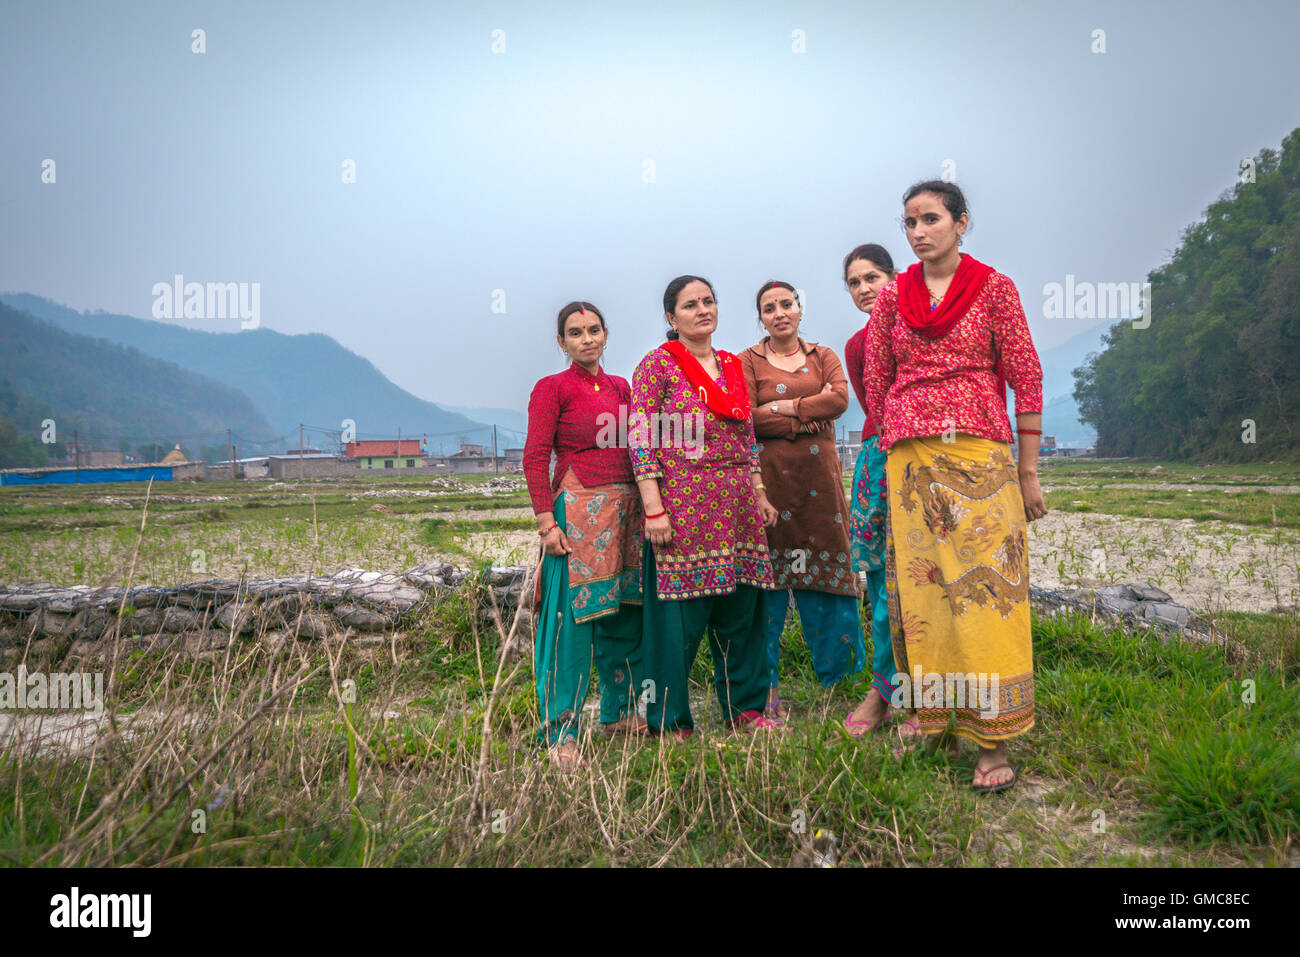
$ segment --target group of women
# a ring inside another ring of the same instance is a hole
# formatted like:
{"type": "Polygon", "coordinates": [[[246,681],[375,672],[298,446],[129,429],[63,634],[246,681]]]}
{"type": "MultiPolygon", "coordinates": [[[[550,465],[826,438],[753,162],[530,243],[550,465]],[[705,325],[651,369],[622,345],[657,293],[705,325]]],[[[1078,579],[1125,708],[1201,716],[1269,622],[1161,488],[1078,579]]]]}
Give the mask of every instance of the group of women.
{"type": "Polygon", "coordinates": [[[917,262],[899,275],[886,249],[876,244],[858,246],[844,260],[843,276],[854,305],[869,318],[844,348],[848,375],[833,350],[801,337],[802,304],[792,284],[765,282],[755,298],[764,338],[737,356],[713,347],[719,308],[710,282],[696,275],[674,278],[663,294],[668,339],[642,359],[629,382],[600,368],[609,330],[598,308],[585,300],[564,306],[557,319],[557,340],[572,364],[538,382],[531,396],[524,469],[542,540],[535,664],[542,739],[556,764],[571,769],[581,764],[579,725],[593,661],[600,684],[600,721],[605,732],[689,737],[694,731],[687,676],[707,634],[721,716],[732,734],[782,728],[789,712],[779,695],[780,641],[792,604],[819,680],[829,687],[871,666],[870,693],[842,721],[853,738],[891,726],[899,755],[946,728],[977,743],[980,751],[971,785],[979,791],[1003,791],[1016,781],[1004,742],[1031,729],[1034,718],[1025,523],[1047,513],[1035,474],[1041,413],[1041,370],[1015,286],[1007,277],[958,250],[970,221],[964,196],[954,183],[926,180],[905,193],[903,224],[917,262]],[[846,500],[835,438],[835,420],[848,410],[850,383],[866,416],[862,448],[846,500]],[[1013,461],[1004,385],[1015,390],[1017,458],[1013,461]],[[652,423],[611,443],[609,422],[652,423]],[[693,441],[682,441],[682,421],[703,423],[693,441]],[[870,606],[870,653],[858,602],[870,606]],[[661,427],[678,422],[676,440],[661,427]]]}

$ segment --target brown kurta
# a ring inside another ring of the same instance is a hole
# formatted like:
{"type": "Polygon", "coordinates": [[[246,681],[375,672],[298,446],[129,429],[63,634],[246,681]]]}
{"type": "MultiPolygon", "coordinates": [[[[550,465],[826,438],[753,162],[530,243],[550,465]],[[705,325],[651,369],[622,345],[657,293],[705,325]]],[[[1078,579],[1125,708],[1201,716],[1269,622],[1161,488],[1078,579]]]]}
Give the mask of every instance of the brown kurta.
{"type": "Polygon", "coordinates": [[[843,491],[842,472],[836,448],[834,420],[848,409],[849,388],[839,360],[831,349],[799,340],[807,362],[796,371],[786,372],[769,363],[764,352],[766,340],[740,354],[753,409],[754,432],[760,448],[760,460],[767,497],[779,514],[776,526],[767,531],[776,587],[855,595],[859,593],[858,577],[853,573],[849,537],[849,508],[843,491]],[[771,412],[771,402],[782,399],[796,400],[797,418],[771,412]],[[815,432],[799,431],[810,423],[819,423],[815,432]],[[833,391],[823,394],[821,390],[829,381],[833,391]]]}

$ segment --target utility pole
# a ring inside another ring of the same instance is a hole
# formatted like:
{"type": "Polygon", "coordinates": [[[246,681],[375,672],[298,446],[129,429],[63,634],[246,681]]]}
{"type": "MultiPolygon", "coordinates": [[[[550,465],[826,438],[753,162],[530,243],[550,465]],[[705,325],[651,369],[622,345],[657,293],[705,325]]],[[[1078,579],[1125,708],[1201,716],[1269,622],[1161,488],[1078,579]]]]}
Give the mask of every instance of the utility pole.
{"type": "Polygon", "coordinates": [[[492,446],[493,450],[494,472],[499,473],[499,465],[497,457],[497,427],[495,423],[493,425],[493,441],[492,446]]]}
{"type": "Polygon", "coordinates": [[[80,483],[79,462],[79,450],[79,433],[78,429],[74,428],[74,449],[76,476],[76,480],[78,484],[80,483]]]}
{"type": "Polygon", "coordinates": [[[235,475],[235,468],[231,430],[228,428],[228,455],[231,465],[231,475],[232,481],[234,481],[235,475]]]}
{"type": "Polygon", "coordinates": [[[303,449],[304,433],[304,427],[302,423],[300,423],[299,459],[300,461],[299,477],[301,480],[304,476],[303,449]]]}

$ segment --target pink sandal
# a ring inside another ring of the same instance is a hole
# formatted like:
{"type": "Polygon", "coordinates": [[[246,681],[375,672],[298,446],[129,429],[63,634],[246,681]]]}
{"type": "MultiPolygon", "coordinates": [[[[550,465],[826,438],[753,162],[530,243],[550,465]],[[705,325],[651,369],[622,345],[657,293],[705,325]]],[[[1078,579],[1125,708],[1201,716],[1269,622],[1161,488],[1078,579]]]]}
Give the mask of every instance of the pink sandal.
{"type": "Polygon", "coordinates": [[[1003,763],[981,771],[976,767],[974,774],[979,777],[985,779],[994,772],[1005,768],[1012,771],[1012,777],[1005,781],[990,785],[981,785],[972,783],[972,789],[978,793],[984,793],[988,794],[1001,792],[1012,788],[1018,779],[1018,770],[1015,766],[1008,763],[1003,763]]]}
{"type": "Polygon", "coordinates": [[[884,715],[876,722],[853,719],[853,711],[849,712],[844,719],[843,725],[850,736],[856,739],[861,739],[871,730],[890,721],[891,717],[891,712],[887,705],[884,715]],[[864,729],[859,732],[854,732],[857,727],[864,729]]]}

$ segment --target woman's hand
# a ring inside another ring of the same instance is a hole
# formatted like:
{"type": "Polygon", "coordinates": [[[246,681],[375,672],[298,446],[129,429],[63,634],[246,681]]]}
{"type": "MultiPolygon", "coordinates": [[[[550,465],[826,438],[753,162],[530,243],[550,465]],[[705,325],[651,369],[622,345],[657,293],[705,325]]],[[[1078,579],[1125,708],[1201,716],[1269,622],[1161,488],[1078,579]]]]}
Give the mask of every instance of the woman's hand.
{"type": "Polygon", "coordinates": [[[788,399],[781,399],[768,403],[768,408],[772,413],[789,417],[796,417],[797,414],[794,407],[794,400],[788,399]]]}
{"type": "Polygon", "coordinates": [[[558,525],[541,537],[542,546],[547,555],[558,557],[570,554],[572,550],[564,533],[558,525]]]}
{"type": "Polygon", "coordinates": [[[1040,488],[1036,471],[1032,472],[1019,472],[1019,478],[1026,517],[1027,521],[1033,521],[1045,516],[1048,511],[1046,507],[1043,494],[1040,488]]]}
{"type": "Polygon", "coordinates": [[[646,519],[644,523],[645,533],[645,538],[655,545],[666,545],[671,543],[673,534],[671,522],[667,512],[654,518],[646,519]]]}
{"type": "Polygon", "coordinates": [[[757,503],[764,525],[769,528],[775,527],[779,513],[767,498],[765,494],[761,491],[757,493],[757,503]]]}

